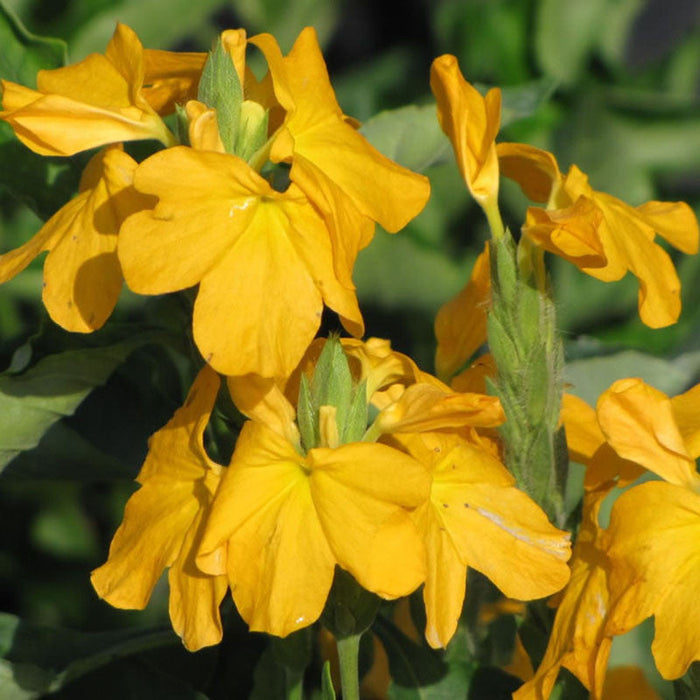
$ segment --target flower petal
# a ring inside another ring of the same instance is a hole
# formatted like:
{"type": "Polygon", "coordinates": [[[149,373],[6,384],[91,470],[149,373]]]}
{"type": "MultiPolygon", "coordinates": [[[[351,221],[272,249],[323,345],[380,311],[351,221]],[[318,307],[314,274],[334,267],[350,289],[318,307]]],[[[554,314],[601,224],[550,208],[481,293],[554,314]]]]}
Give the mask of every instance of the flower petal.
{"type": "Polygon", "coordinates": [[[548,201],[554,187],[562,178],[556,160],[552,154],[547,151],[526,144],[514,143],[500,143],[496,146],[501,174],[518,183],[527,197],[532,201],[544,203],[548,201]]]}
{"type": "Polygon", "coordinates": [[[691,458],[696,459],[700,456],[700,383],[683,394],[671,398],[671,406],[676,425],[683,439],[687,451],[691,458]]]}
{"type": "Polygon", "coordinates": [[[500,128],[501,106],[501,91],[497,88],[490,90],[485,98],[464,79],[455,57],[451,55],[444,55],[435,59],[431,67],[430,84],[437,101],[438,117],[441,127],[451,141],[455,151],[460,172],[473,197],[480,203],[497,198],[499,185],[499,170],[495,139],[500,128]]]}
{"type": "Polygon", "coordinates": [[[655,615],[655,635],[652,648],[657,667],[664,678],[671,679],[682,676],[693,661],[700,659],[700,609],[697,605],[697,593],[700,582],[700,496],[682,486],[661,482],[648,482],[634,487],[620,496],[614,504],[609,528],[612,571],[610,583],[611,596],[618,597],[608,627],[610,634],[622,634],[650,615],[655,615]]]}
{"type": "MultiPolygon", "coordinates": [[[[291,180],[297,182],[297,172],[304,169],[305,160],[311,162],[349,198],[361,213],[379,223],[388,231],[395,232],[402,228],[422,210],[429,196],[429,184],[427,178],[408,171],[387,158],[372,147],[366,139],[347,123],[336,101],[314,28],[308,27],[301,32],[288,56],[283,57],[275,40],[269,34],[260,34],[250,39],[264,54],[271,72],[276,96],[287,112],[285,123],[273,147],[271,157],[276,161],[292,161],[291,180]]],[[[314,200],[314,191],[306,191],[307,196],[314,200]]]]}
{"type": "Polygon", "coordinates": [[[434,330],[438,345],[435,358],[436,372],[442,378],[448,378],[463,366],[466,362],[486,340],[487,333],[486,324],[487,314],[490,303],[491,287],[489,252],[488,243],[475,261],[468,283],[456,296],[441,307],[436,316],[434,330]]]}
{"type": "Polygon", "coordinates": [[[319,522],[311,496],[303,459],[286,439],[262,425],[251,421],[245,424],[238,440],[231,464],[224,477],[211,513],[197,559],[198,566],[205,571],[218,572],[221,562],[216,553],[224,543],[228,544],[228,574],[233,596],[240,613],[252,629],[282,636],[313,623],[320,616],[332,583],[335,561],[319,522]]]}
{"type": "Polygon", "coordinates": [[[599,397],[597,412],[599,423],[610,445],[622,457],[643,466],[671,483],[696,489],[700,484],[694,460],[688,453],[681,435],[676,425],[671,402],[666,395],[638,379],[623,379],[616,382],[599,397]]]}
{"type": "MultiPolygon", "coordinates": [[[[192,451],[191,444],[201,442],[201,433],[208,420],[218,390],[218,378],[209,368],[205,368],[194,383],[185,405],[177,411],[169,423],[152,437],[148,454],[139,476],[142,486],[127,502],[123,521],[113,538],[107,562],[92,573],[91,580],[98,594],[115,607],[141,609],[145,606],[164,568],[173,566],[180,559],[186,559],[191,555],[184,546],[193,536],[189,531],[197,526],[199,516],[209,505],[218,484],[218,467],[205,458],[203,449],[192,451]]],[[[183,569],[182,576],[192,575],[183,569]]]]}
{"type": "Polygon", "coordinates": [[[312,468],[311,493],[325,534],[339,564],[351,573],[364,588],[388,599],[411,593],[421,582],[425,573],[422,547],[414,526],[404,508],[414,508],[427,499],[430,479],[425,468],[412,458],[398,450],[376,443],[349,443],[336,449],[312,448],[307,457],[312,468]],[[396,549],[397,542],[403,545],[396,549]]]}
{"type": "Polygon", "coordinates": [[[445,648],[455,633],[462,609],[466,588],[467,567],[455,547],[437,511],[429,504],[416,511],[415,518],[418,527],[423,536],[427,555],[427,570],[423,593],[426,615],[425,638],[432,648],[445,648]]]}

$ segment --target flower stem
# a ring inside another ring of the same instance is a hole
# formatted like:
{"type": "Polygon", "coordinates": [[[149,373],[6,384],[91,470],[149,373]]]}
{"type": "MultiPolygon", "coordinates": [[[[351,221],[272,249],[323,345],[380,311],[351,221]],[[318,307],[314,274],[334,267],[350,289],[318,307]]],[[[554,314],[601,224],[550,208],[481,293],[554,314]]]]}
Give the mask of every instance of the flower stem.
{"type": "Polygon", "coordinates": [[[360,634],[355,634],[337,638],[337,645],[339,658],[341,682],[342,696],[343,700],[359,700],[360,696],[359,691],[359,670],[358,665],[360,634]]]}

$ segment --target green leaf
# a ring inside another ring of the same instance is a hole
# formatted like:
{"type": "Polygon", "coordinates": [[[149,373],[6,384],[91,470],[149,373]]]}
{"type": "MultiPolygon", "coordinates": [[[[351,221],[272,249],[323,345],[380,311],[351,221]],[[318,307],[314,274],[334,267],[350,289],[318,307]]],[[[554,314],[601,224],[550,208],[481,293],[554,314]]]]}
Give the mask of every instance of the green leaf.
{"type": "MultiPolygon", "coordinates": [[[[42,219],[46,219],[71,198],[77,189],[81,169],[71,160],[44,157],[32,152],[17,139],[11,127],[3,121],[0,125],[0,162],[13,165],[0,168],[0,189],[5,188],[15,197],[29,205],[42,219]]],[[[37,74],[40,69],[55,69],[66,64],[66,45],[62,40],[38,37],[28,32],[14,14],[0,2],[0,78],[35,88],[37,74]]]]}
{"type": "Polygon", "coordinates": [[[109,345],[68,350],[45,356],[34,365],[20,374],[3,373],[0,377],[0,415],[4,416],[0,428],[0,470],[19,454],[36,446],[48,429],[63,417],[71,415],[96,386],[103,384],[117,367],[137,348],[163,338],[157,331],[131,334],[125,339],[109,345]]]}
{"type": "Polygon", "coordinates": [[[670,359],[664,359],[633,350],[625,350],[610,355],[593,357],[571,361],[565,367],[565,381],[569,386],[568,391],[586,400],[590,405],[595,406],[598,398],[615,380],[632,376],[639,377],[652,386],[672,396],[685,391],[700,373],[700,351],[689,352],[670,359]]]}
{"type": "Polygon", "coordinates": [[[277,659],[270,644],[262,654],[255,668],[253,688],[248,700],[267,700],[270,698],[282,698],[286,697],[286,676],[284,668],[277,659]]]}
{"type": "Polygon", "coordinates": [[[382,112],[365,123],[360,130],[373,146],[385,155],[403,166],[417,172],[424,172],[427,168],[449,160],[453,156],[450,143],[438,124],[435,104],[422,106],[410,105],[396,109],[382,112]]]}
{"type": "Polygon", "coordinates": [[[340,0],[297,0],[291,3],[286,0],[237,0],[235,9],[242,22],[251,29],[251,35],[254,31],[265,31],[274,35],[284,52],[288,52],[300,31],[307,26],[314,26],[319,36],[319,40],[322,46],[327,42],[336,26],[340,14],[341,4],[340,0]]]}
{"type": "Polygon", "coordinates": [[[37,73],[42,69],[51,69],[63,66],[66,62],[66,43],[58,39],[38,37],[27,30],[13,13],[0,1],[0,45],[3,49],[0,53],[0,77],[35,89],[37,73]]]}
{"type": "Polygon", "coordinates": [[[539,0],[536,17],[535,44],[538,62],[547,75],[565,83],[570,83],[576,80],[584,69],[589,53],[597,41],[604,18],[607,0],[588,0],[584,2],[577,0],[539,0]]]}
{"type": "Polygon", "coordinates": [[[134,630],[98,633],[84,633],[63,629],[56,629],[28,623],[13,615],[0,613],[0,657],[3,661],[0,667],[0,692],[3,698],[37,698],[45,693],[55,692],[74,680],[119,659],[150,649],[177,643],[177,639],[171,631],[134,630]]]}
{"type": "MultiPolygon", "coordinates": [[[[376,618],[372,628],[381,641],[387,654],[392,681],[391,698],[403,700],[438,697],[429,695],[429,688],[437,684],[448,675],[448,666],[439,653],[408,638],[391,622],[381,615],[376,618]]],[[[445,699],[449,697],[465,697],[465,693],[454,695],[443,695],[445,699]]]]}
{"type": "Polygon", "coordinates": [[[224,0],[169,0],[166,5],[162,0],[114,0],[105,2],[98,12],[94,12],[95,0],[84,0],[82,10],[85,18],[64,30],[71,35],[69,41],[71,60],[80,60],[92,52],[102,53],[113,34],[117,22],[128,24],[137,34],[145,48],[171,49],[185,38],[206,36],[206,40],[216,37],[216,31],[209,21],[215,10],[227,4],[224,0]]]}
{"type": "Polygon", "coordinates": [[[331,676],[330,662],[326,661],[323,666],[321,677],[321,700],[336,700],[336,696],[331,676]]]}
{"type": "Polygon", "coordinates": [[[519,120],[532,117],[542,105],[551,98],[557,86],[557,80],[552,78],[542,78],[542,79],[521,84],[502,88],[502,106],[501,125],[502,129],[519,120]]]}

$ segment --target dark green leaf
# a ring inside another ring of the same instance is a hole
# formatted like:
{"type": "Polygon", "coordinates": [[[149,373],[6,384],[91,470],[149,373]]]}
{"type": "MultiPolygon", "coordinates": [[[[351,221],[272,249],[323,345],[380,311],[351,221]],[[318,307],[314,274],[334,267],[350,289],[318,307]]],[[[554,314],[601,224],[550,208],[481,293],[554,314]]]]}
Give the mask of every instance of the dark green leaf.
{"type": "Polygon", "coordinates": [[[321,700],[336,700],[336,696],[331,676],[330,662],[326,661],[323,666],[321,678],[321,700]]]}
{"type": "Polygon", "coordinates": [[[58,68],[66,64],[66,43],[58,39],[38,37],[28,32],[16,16],[0,1],[0,45],[3,49],[0,53],[0,77],[4,79],[30,87],[35,89],[38,70],[58,68]]]}
{"type": "Polygon", "coordinates": [[[413,641],[405,635],[392,623],[381,615],[375,619],[372,629],[382,642],[388,657],[390,672],[393,682],[392,698],[427,698],[427,688],[438,683],[448,675],[448,667],[441,655],[428,647],[413,641]]]}
{"type": "Polygon", "coordinates": [[[84,633],[30,624],[13,615],[0,613],[0,656],[3,660],[0,675],[2,697],[35,698],[44,693],[58,690],[73,680],[104,666],[118,659],[150,649],[177,643],[177,639],[171,631],[138,630],[98,633],[84,633]]]}
{"type": "Polygon", "coordinates": [[[70,350],[46,356],[20,374],[0,374],[0,415],[4,416],[0,429],[0,469],[5,467],[15,456],[36,446],[49,428],[63,417],[71,415],[96,386],[103,384],[117,367],[137,348],[162,338],[161,334],[145,332],[134,334],[114,344],[70,350]]]}
{"type": "Polygon", "coordinates": [[[589,53],[598,39],[607,1],[603,0],[590,0],[583,2],[576,0],[539,0],[535,31],[535,46],[539,63],[546,74],[566,83],[574,81],[583,69],[589,53]]]}
{"type": "Polygon", "coordinates": [[[422,106],[410,105],[381,113],[366,122],[360,131],[370,142],[376,148],[386,156],[406,167],[417,172],[424,172],[427,168],[449,160],[452,156],[451,145],[438,124],[435,104],[422,106]]]}
{"type": "Polygon", "coordinates": [[[271,647],[272,646],[268,646],[261,656],[255,668],[254,677],[254,685],[249,700],[267,700],[270,698],[282,698],[286,697],[286,676],[284,668],[277,659],[271,647]]]}

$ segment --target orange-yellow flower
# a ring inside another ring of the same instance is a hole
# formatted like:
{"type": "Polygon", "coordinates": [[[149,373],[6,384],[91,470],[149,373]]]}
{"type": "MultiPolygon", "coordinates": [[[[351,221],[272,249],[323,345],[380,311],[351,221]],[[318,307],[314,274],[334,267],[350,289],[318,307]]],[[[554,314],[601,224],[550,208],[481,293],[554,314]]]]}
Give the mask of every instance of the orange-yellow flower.
{"type": "Polygon", "coordinates": [[[167,424],[151,438],[148,455],[137,480],[142,486],[127,502],[122,524],[114,536],[107,562],[92,573],[92,582],[99,596],[117,608],[140,609],[145,607],[162,572],[167,567],[170,587],[169,610],[173,628],[190,651],[220,642],[222,634],[219,607],[227,588],[226,577],[206,575],[196,568],[194,558],[214,495],[219,485],[223,469],[208,458],[203,446],[203,434],[219,388],[219,378],[208,366],[198,376],[184,404],[167,424]]]}
{"type": "Polygon", "coordinates": [[[692,255],[698,251],[698,223],[691,209],[684,202],[668,203],[652,201],[637,207],[632,207],[610,195],[593,189],[586,176],[574,164],[565,176],[561,174],[553,156],[545,151],[516,143],[501,143],[497,148],[502,173],[518,182],[528,197],[534,201],[546,203],[546,209],[530,208],[522,231],[543,248],[567,259],[584,272],[603,281],[616,281],[630,271],[639,279],[639,310],[642,321],[652,327],[662,327],[675,323],[680,313],[680,282],[670,257],[654,240],[657,233],[681,251],[692,255]]]}
{"type": "Polygon", "coordinates": [[[616,604],[606,629],[612,634],[622,634],[652,614],[655,618],[655,633],[652,650],[657,667],[664,678],[670,679],[682,676],[693,661],[700,659],[700,615],[697,608],[697,592],[700,581],[700,480],[694,462],[700,455],[700,385],[672,399],[636,378],[617,381],[599,400],[598,411],[600,424],[611,446],[623,457],[640,464],[661,477],[665,481],[650,481],[634,487],[620,496],[613,507],[609,529],[611,566],[610,590],[616,604]]]}
{"type": "Polygon", "coordinates": [[[514,700],[545,699],[549,697],[561,668],[568,668],[591,692],[591,698],[600,698],[611,645],[611,635],[604,630],[610,606],[608,590],[609,561],[607,555],[607,531],[601,529],[598,524],[600,505],[611,489],[613,482],[609,482],[598,489],[587,492],[584,498],[583,519],[574,548],[571,563],[571,578],[561,596],[549,641],[545,654],[534,676],[512,695],[514,700]]]}
{"type": "Polygon", "coordinates": [[[67,330],[75,332],[89,332],[101,327],[111,314],[122,288],[123,278],[116,251],[119,226],[128,215],[152,203],[150,199],[137,194],[131,184],[137,163],[118,146],[111,146],[96,154],[89,162],[82,176],[78,195],[51,217],[36,235],[21,247],[0,256],[0,284],[20,273],[40,252],[49,251],[44,266],[43,302],[53,320],[67,330]]]}
{"type": "Polygon", "coordinates": [[[339,314],[351,334],[362,335],[363,325],[354,291],[340,284],[334,272],[333,253],[324,220],[295,185],[279,193],[244,161],[235,155],[176,147],[159,152],[139,165],[133,180],[137,191],[159,197],[154,210],[136,213],[122,225],[119,241],[119,256],[128,286],[140,294],[160,294],[199,285],[193,316],[194,339],[203,356],[216,370],[229,375],[255,374],[286,379],[298,363],[319,328],[324,303],[339,314]]]}
{"type": "Polygon", "coordinates": [[[435,363],[437,375],[446,380],[462,367],[476,351],[487,340],[487,317],[491,293],[491,282],[488,243],[484,250],[475,261],[469,281],[459,293],[440,308],[436,317],[434,327],[437,344],[435,363]]]}
{"type": "Polygon", "coordinates": [[[562,397],[561,420],[566,430],[566,438],[570,460],[586,466],[584,481],[584,487],[588,490],[598,489],[608,482],[614,482],[621,487],[631,484],[643,473],[643,469],[633,462],[621,458],[608,443],[599,425],[596,411],[582,399],[566,392],[562,397]]]}
{"type": "Polygon", "coordinates": [[[434,60],[431,68],[430,85],[437,102],[438,119],[443,130],[449,138],[455,151],[460,172],[474,199],[485,209],[496,206],[499,187],[499,168],[495,140],[500,127],[501,109],[501,92],[499,88],[490,89],[485,98],[464,79],[455,57],[451,55],[443,55],[434,60]]]}
{"type": "Polygon", "coordinates": [[[561,589],[569,579],[568,559],[571,553],[568,533],[559,530],[549,523],[546,515],[526,494],[515,487],[515,480],[502,464],[476,441],[470,441],[459,435],[442,431],[396,435],[392,438],[432,471],[431,499],[414,511],[413,517],[425,543],[428,565],[423,597],[427,613],[426,638],[432,647],[445,647],[455,632],[465,596],[467,568],[472,567],[489,577],[507,596],[523,600],[544,597],[561,589]]]}
{"type": "MultiPolygon", "coordinates": [[[[385,445],[366,442],[351,442],[333,447],[312,447],[305,455],[299,450],[298,432],[289,419],[294,413],[275,382],[262,383],[253,377],[231,378],[232,394],[252,417],[240,434],[232,460],[217,495],[197,557],[198,567],[211,574],[227,574],[236,607],[252,629],[283,637],[314,622],[320,616],[330,591],[336,564],[349,571],[364,588],[388,599],[408,594],[419,585],[425,575],[422,545],[408,512],[428,498],[429,478],[425,467],[401,451],[385,445]]],[[[332,444],[339,432],[326,429],[322,420],[321,444],[332,444]]]]}
{"type": "MultiPolygon", "coordinates": [[[[19,139],[32,150],[42,155],[65,156],[107,144],[133,140],[156,139],[167,145],[174,144],[174,137],[143,94],[145,75],[143,48],[136,34],[126,25],[118,24],[104,55],[91,54],[81,62],[60,69],[40,71],[37,80],[38,89],[34,90],[8,81],[2,81],[3,96],[0,117],[11,125],[19,139]]],[[[155,70],[154,81],[159,78],[155,70]]]]}
{"type": "Polygon", "coordinates": [[[352,282],[350,274],[358,251],[370,243],[376,221],[389,232],[395,232],[402,228],[423,209],[429,196],[429,184],[427,178],[402,168],[378,152],[348,121],[337,104],[314,28],[308,27],[301,32],[289,54],[283,56],[274,38],[267,33],[255,36],[248,40],[262,51],[268,63],[276,98],[286,112],[284,121],[274,136],[270,156],[272,161],[291,163],[290,177],[323,213],[332,239],[336,273],[341,283],[350,286],[352,282]]]}

